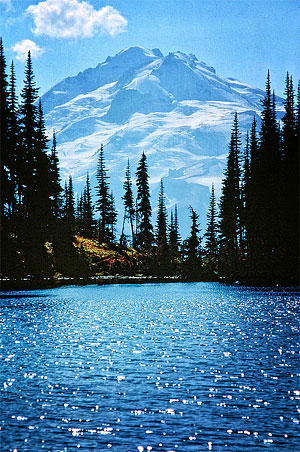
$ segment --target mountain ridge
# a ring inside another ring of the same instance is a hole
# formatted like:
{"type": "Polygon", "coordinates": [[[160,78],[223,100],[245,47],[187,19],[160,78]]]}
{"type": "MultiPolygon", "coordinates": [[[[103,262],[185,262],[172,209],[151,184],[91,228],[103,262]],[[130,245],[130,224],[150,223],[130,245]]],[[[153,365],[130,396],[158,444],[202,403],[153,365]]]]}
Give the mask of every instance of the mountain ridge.
{"type": "Polygon", "coordinates": [[[187,209],[193,200],[193,206],[200,214],[201,224],[205,223],[205,216],[209,195],[209,188],[214,180],[219,193],[225,162],[233,115],[237,110],[242,134],[249,130],[254,116],[258,119],[264,92],[232,78],[223,78],[217,75],[214,68],[198,60],[194,54],[187,55],[179,51],[164,56],[159,49],[149,50],[138,46],[125,49],[92,68],[87,69],[76,76],[65,78],[41,97],[49,133],[55,128],[57,135],[58,147],[63,179],[72,174],[76,191],[81,192],[87,171],[91,172],[91,184],[96,185],[95,176],[99,146],[104,143],[105,157],[118,210],[122,212],[122,186],[127,159],[130,158],[133,176],[142,151],[147,154],[152,195],[152,207],[156,208],[159,179],[164,178],[169,207],[178,202],[179,216],[185,217],[181,231],[185,236],[189,225],[187,209]]]}

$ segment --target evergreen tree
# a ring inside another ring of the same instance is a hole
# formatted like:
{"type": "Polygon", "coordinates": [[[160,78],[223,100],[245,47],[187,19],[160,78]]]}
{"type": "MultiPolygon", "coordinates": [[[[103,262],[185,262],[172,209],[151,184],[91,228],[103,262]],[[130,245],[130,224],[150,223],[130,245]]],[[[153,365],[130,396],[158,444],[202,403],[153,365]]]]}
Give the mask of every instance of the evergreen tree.
{"type": "Polygon", "coordinates": [[[57,146],[56,135],[53,131],[53,139],[51,151],[50,156],[50,172],[51,194],[51,206],[52,216],[56,219],[60,218],[62,213],[62,191],[60,174],[59,167],[59,160],[57,152],[57,146]]]}
{"type": "Polygon", "coordinates": [[[68,183],[65,183],[64,198],[64,216],[68,221],[71,226],[73,226],[75,218],[75,202],[73,184],[72,176],[69,176],[68,183]]]}
{"type": "Polygon", "coordinates": [[[221,201],[220,204],[220,227],[222,248],[225,253],[230,255],[234,258],[238,257],[240,241],[240,211],[241,207],[240,192],[240,169],[239,165],[240,143],[240,134],[238,124],[237,112],[235,113],[229,148],[229,152],[227,160],[227,167],[225,171],[225,179],[223,180],[221,201]]]}
{"type": "Polygon", "coordinates": [[[174,214],[174,222],[175,240],[178,247],[180,246],[181,239],[179,231],[178,216],[177,204],[175,205],[174,214]]]}
{"type": "MultiPolygon", "coordinates": [[[[88,265],[82,254],[75,249],[74,244],[74,233],[81,233],[78,217],[79,211],[82,211],[82,207],[79,207],[80,202],[77,198],[77,205],[75,210],[75,201],[74,196],[73,181],[71,176],[69,176],[68,182],[65,182],[63,197],[64,198],[63,209],[63,216],[59,221],[57,227],[57,232],[53,238],[53,246],[56,266],[56,270],[67,276],[86,276],[90,274],[90,270],[88,265]]],[[[83,199],[83,194],[80,198],[83,199]]]]}
{"type": "Polygon", "coordinates": [[[178,218],[177,205],[176,203],[174,210],[174,214],[172,210],[171,209],[170,221],[169,230],[169,234],[168,236],[170,249],[176,252],[177,252],[180,244],[180,239],[178,223],[178,218]]]}
{"type": "MultiPolygon", "coordinates": [[[[256,128],[256,120],[254,116],[251,130],[249,147],[250,155],[250,172],[248,186],[247,213],[246,211],[247,219],[246,233],[247,235],[247,260],[248,272],[252,273],[257,271],[258,263],[261,259],[260,257],[262,245],[261,241],[262,235],[262,222],[259,220],[264,213],[263,200],[261,196],[261,183],[262,175],[260,159],[260,152],[256,128]]],[[[247,277],[252,277],[249,273],[247,277]]]]}
{"type": "Polygon", "coordinates": [[[83,225],[84,221],[83,204],[83,198],[84,196],[82,192],[80,195],[80,198],[77,194],[76,205],[75,214],[76,226],[76,230],[77,234],[82,235],[83,235],[83,231],[84,227],[83,225]]]}
{"type": "Polygon", "coordinates": [[[9,93],[6,70],[6,62],[2,40],[0,38],[0,149],[1,153],[0,157],[1,173],[1,189],[0,200],[1,208],[0,217],[1,221],[0,230],[1,231],[0,238],[1,242],[0,246],[1,252],[1,273],[14,275],[18,266],[18,262],[12,257],[16,255],[16,250],[11,246],[10,233],[12,232],[11,219],[13,200],[13,190],[11,178],[11,164],[12,160],[11,156],[9,122],[10,117],[9,98],[9,93]]]}
{"type": "Polygon", "coordinates": [[[8,97],[9,95],[8,90],[8,86],[6,70],[6,62],[2,40],[2,37],[0,40],[0,112],[1,128],[0,132],[1,152],[1,224],[3,224],[5,215],[8,212],[5,212],[5,208],[9,202],[10,196],[9,166],[9,152],[8,147],[9,137],[8,133],[9,125],[9,114],[8,97]]]}
{"type": "Polygon", "coordinates": [[[190,207],[191,215],[191,229],[189,238],[185,241],[184,246],[184,261],[183,270],[185,275],[187,279],[194,280],[198,280],[201,275],[202,269],[202,260],[200,244],[201,244],[201,239],[199,235],[200,231],[199,222],[198,224],[199,217],[192,207],[190,207]]]}
{"type": "Polygon", "coordinates": [[[29,272],[33,274],[41,274],[48,275],[52,272],[45,245],[51,220],[50,198],[51,194],[50,171],[50,161],[47,152],[47,140],[41,103],[37,106],[35,105],[38,95],[38,89],[35,84],[30,52],[28,52],[25,73],[24,86],[21,93],[21,104],[19,109],[20,125],[20,145],[18,149],[18,157],[16,161],[16,171],[19,181],[19,213],[18,240],[22,245],[29,272]]]}
{"type": "Polygon", "coordinates": [[[25,218],[29,218],[33,211],[34,200],[35,196],[35,181],[37,169],[36,166],[36,157],[35,148],[37,140],[37,106],[34,104],[38,97],[38,89],[35,82],[32,67],[31,55],[29,50],[26,64],[24,86],[21,92],[20,119],[21,131],[21,157],[18,163],[18,170],[20,177],[20,184],[22,188],[22,198],[23,214],[25,218]]]}
{"type": "Polygon", "coordinates": [[[296,138],[296,121],[295,102],[294,98],[295,98],[293,86],[293,81],[291,76],[287,72],[286,82],[285,95],[286,97],[284,103],[285,109],[285,113],[282,119],[283,123],[284,123],[282,132],[283,138],[284,148],[283,153],[283,157],[288,159],[293,152],[293,148],[295,147],[296,143],[295,136],[296,138]]]}
{"type": "Polygon", "coordinates": [[[110,192],[108,196],[108,204],[107,219],[107,223],[108,229],[107,236],[108,240],[113,241],[114,241],[115,237],[115,225],[117,221],[117,213],[115,205],[115,200],[112,192],[110,192]]]}
{"type": "Polygon", "coordinates": [[[205,243],[206,265],[207,269],[210,274],[214,274],[217,270],[218,250],[218,233],[217,210],[214,183],[212,185],[209,207],[207,215],[207,226],[205,234],[205,243]]]}
{"type": "Polygon", "coordinates": [[[8,98],[9,108],[10,112],[14,114],[16,118],[17,117],[18,103],[16,92],[16,79],[14,66],[14,62],[12,60],[11,65],[11,70],[9,82],[9,91],[8,98]]]}
{"type": "Polygon", "coordinates": [[[298,81],[297,98],[296,115],[295,120],[296,136],[298,141],[297,142],[298,146],[299,144],[300,126],[300,80],[298,81]]]}
{"type": "Polygon", "coordinates": [[[87,173],[86,182],[84,189],[83,195],[81,200],[82,206],[82,231],[83,235],[87,237],[92,237],[93,235],[95,222],[94,224],[93,210],[94,211],[92,200],[89,173],[87,173]]]}
{"type": "Polygon", "coordinates": [[[16,79],[15,75],[14,64],[12,60],[11,67],[11,71],[9,83],[9,88],[8,105],[9,109],[8,132],[8,155],[9,163],[8,163],[10,174],[11,189],[10,192],[10,210],[11,214],[15,214],[17,211],[18,199],[18,195],[20,191],[20,183],[18,178],[18,174],[17,167],[18,169],[19,151],[19,134],[18,107],[16,92],[16,79]]]}
{"type": "Polygon", "coordinates": [[[259,154],[259,150],[257,134],[257,123],[254,115],[251,129],[250,138],[250,170],[251,178],[253,178],[259,164],[260,159],[259,154]]]}
{"type": "Polygon", "coordinates": [[[300,133],[297,129],[297,118],[295,104],[295,97],[292,78],[287,72],[285,95],[285,113],[282,119],[283,123],[282,135],[283,143],[282,181],[281,201],[283,217],[283,221],[282,225],[283,229],[283,244],[285,255],[286,271],[297,279],[299,267],[299,140],[296,135],[300,133]]]}
{"type": "Polygon", "coordinates": [[[243,162],[242,176],[241,187],[241,227],[242,233],[241,254],[247,254],[248,244],[248,232],[249,226],[248,228],[249,219],[248,214],[249,210],[250,184],[250,150],[249,135],[247,131],[246,138],[246,143],[243,162]]]}
{"type": "Polygon", "coordinates": [[[121,236],[120,241],[121,246],[123,242],[124,228],[126,218],[128,218],[130,223],[132,239],[132,246],[135,247],[135,241],[134,228],[133,223],[135,215],[134,202],[132,188],[132,183],[131,179],[129,159],[128,160],[127,166],[126,170],[125,179],[123,186],[124,191],[124,195],[122,198],[124,202],[124,216],[121,236]]]}
{"type": "Polygon", "coordinates": [[[167,213],[165,203],[165,199],[163,183],[163,182],[161,178],[160,189],[158,204],[158,213],[156,227],[156,241],[157,245],[163,247],[167,248],[167,213]]]}
{"type": "Polygon", "coordinates": [[[155,240],[157,245],[155,252],[157,262],[156,265],[156,272],[161,275],[169,274],[170,270],[170,263],[168,246],[167,241],[167,213],[165,204],[165,200],[164,189],[162,180],[161,179],[159,196],[158,203],[158,214],[157,216],[155,240]]]}
{"type": "Polygon", "coordinates": [[[45,126],[41,102],[39,99],[37,117],[36,133],[34,147],[34,162],[35,172],[33,176],[32,186],[34,191],[34,197],[32,201],[32,210],[30,216],[34,221],[38,229],[41,230],[47,228],[52,219],[52,213],[51,209],[52,205],[51,200],[52,194],[52,182],[51,161],[47,152],[48,142],[45,126]]]}
{"type": "Polygon", "coordinates": [[[101,145],[100,149],[96,176],[98,184],[96,187],[97,199],[96,204],[96,208],[99,212],[99,241],[100,243],[109,239],[110,234],[109,229],[109,225],[111,220],[108,218],[110,214],[111,207],[111,201],[109,191],[108,179],[107,172],[105,165],[104,154],[103,149],[103,145],[101,145]]]}
{"type": "Polygon", "coordinates": [[[279,129],[276,119],[275,96],[271,92],[270,76],[268,71],[266,86],[266,92],[265,97],[262,102],[263,108],[261,115],[262,120],[260,138],[260,169],[258,182],[259,194],[261,201],[259,212],[260,224],[260,254],[259,259],[261,269],[269,268],[269,272],[273,274],[280,272],[280,253],[282,237],[281,200],[280,190],[281,186],[280,162],[281,162],[279,139],[279,129]]]}
{"type": "Polygon", "coordinates": [[[173,211],[171,208],[170,217],[170,221],[168,229],[168,242],[171,248],[172,245],[176,245],[174,243],[175,239],[174,235],[175,229],[175,223],[174,218],[173,211]]]}
{"type": "Polygon", "coordinates": [[[136,174],[137,180],[136,179],[137,191],[137,213],[139,222],[138,225],[138,232],[137,241],[138,245],[144,248],[148,248],[152,245],[153,239],[153,228],[151,224],[151,214],[150,195],[148,179],[148,171],[145,153],[143,152],[142,156],[139,163],[136,174]]]}
{"type": "Polygon", "coordinates": [[[175,204],[174,213],[172,208],[171,210],[170,219],[170,223],[168,229],[168,241],[170,273],[173,274],[178,274],[180,271],[180,254],[179,250],[180,244],[181,239],[179,233],[178,221],[177,204],[175,204]]]}

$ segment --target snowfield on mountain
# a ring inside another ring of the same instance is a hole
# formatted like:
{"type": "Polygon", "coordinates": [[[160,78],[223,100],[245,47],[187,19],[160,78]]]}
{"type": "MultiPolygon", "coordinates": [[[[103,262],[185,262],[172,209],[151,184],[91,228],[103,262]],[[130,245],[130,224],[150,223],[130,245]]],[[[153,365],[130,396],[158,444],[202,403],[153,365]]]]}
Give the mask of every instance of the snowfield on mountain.
{"type": "MultiPolygon", "coordinates": [[[[200,61],[194,55],[177,52],[164,56],[158,49],[148,50],[141,47],[132,47],[124,50],[94,68],[87,69],[76,76],[67,78],[59,83],[41,97],[50,138],[54,129],[57,135],[58,148],[63,181],[72,174],[76,192],[80,194],[89,170],[92,186],[97,185],[95,176],[99,149],[102,142],[104,147],[106,165],[109,170],[110,184],[116,200],[116,205],[121,217],[122,208],[123,182],[128,157],[133,177],[143,150],[147,157],[151,188],[151,201],[155,219],[160,178],[163,178],[168,208],[178,204],[180,228],[183,236],[187,235],[189,227],[187,210],[190,205],[199,213],[202,230],[205,229],[206,214],[211,184],[215,183],[219,195],[234,112],[238,113],[240,129],[243,135],[250,129],[254,115],[258,121],[264,92],[232,78],[227,79],[217,76],[215,69],[200,61]]],[[[282,109],[282,99],[277,98],[279,117],[282,109]]]]}

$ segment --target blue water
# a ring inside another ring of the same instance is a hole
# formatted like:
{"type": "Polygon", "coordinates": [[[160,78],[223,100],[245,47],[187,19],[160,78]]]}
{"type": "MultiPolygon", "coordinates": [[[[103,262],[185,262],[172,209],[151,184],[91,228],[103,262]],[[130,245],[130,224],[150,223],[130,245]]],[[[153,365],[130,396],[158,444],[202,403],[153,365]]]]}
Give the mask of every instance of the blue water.
{"type": "Polygon", "coordinates": [[[299,296],[294,291],[243,288],[210,283],[180,284],[165,284],[64,287],[56,289],[2,293],[0,330],[1,334],[1,409],[1,451],[35,452],[106,451],[188,451],[284,451],[300,451],[299,422],[300,381],[299,377],[300,323],[299,296]]]}

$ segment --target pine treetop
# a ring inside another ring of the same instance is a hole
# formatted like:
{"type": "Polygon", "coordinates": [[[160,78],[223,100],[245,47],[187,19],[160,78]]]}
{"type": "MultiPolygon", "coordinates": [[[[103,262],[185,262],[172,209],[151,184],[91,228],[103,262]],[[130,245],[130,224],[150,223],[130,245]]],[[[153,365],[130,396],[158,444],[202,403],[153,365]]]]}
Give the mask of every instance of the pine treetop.
{"type": "Polygon", "coordinates": [[[36,87],[36,83],[34,79],[34,76],[32,66],[32,65],[31,53],[29,49],[26,63],[25,72],[24,86],[21,92],[21,97],[23,101],[23,107],[26,105],[32,104],[37,100],[39,88],[36,87]]]}
{"type": "Polygon", "coordinates": [[[164,188],[162,179],[161,178],[160,189],[158,204],[158,213],[156,227],[156,241],[158,246],[166,246],[167,244],[167,213],[166,209],[165,202],[164,188]]]}
{"type": "Polygon", "coordinates": [[[16,79],[14,67],[14,63],[12,60],[11,65],[11,71],[9,81],[9,89],[8,100],[10,111],[11,113],[16,114],[17,114],[17,104],[16,85],[16,79]]]}
{"type": "Polygon", "coordinates": [[[134,204],[132,188],[132,183],[131,179],[130,166],[129,159],[128,159],[125,176],[125,180],[123,185],[124,193],[124,194],[122,198],[124,202],[125,211],[130,215],[134,215],[134,204]]]}

